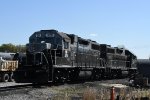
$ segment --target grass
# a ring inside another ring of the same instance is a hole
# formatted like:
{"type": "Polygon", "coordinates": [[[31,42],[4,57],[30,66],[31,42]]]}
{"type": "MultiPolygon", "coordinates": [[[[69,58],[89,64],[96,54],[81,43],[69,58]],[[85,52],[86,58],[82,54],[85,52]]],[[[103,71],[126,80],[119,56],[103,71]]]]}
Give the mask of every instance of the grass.
{"type": "Polygon", "coordinates": [[[96,98],[97,90],[93,88],[87,87],[83,93],[83,100],[96,100],[96,98]]]}
{"type": "MultiPolygon", "coordinates": [[[[97,87],[93,86],[87,86],[87,84],[84,86],[85,85],[79,86],[80,85],[76,86],[69,86],[69,87],[67,86],[63,88],[60,89],[59,87],[55,87],[54,90],[59,92],[51,99],[54,100],[110,100],[111,90],[111,88],[105,87],[99,86],[101,87],[95,86],[97,87]]],[[[114,99],[121,100],[150,100],[150,89],[140,89],[128,87],[129,88],[115,88],[115,96],[116,98],[114,99]]]]}

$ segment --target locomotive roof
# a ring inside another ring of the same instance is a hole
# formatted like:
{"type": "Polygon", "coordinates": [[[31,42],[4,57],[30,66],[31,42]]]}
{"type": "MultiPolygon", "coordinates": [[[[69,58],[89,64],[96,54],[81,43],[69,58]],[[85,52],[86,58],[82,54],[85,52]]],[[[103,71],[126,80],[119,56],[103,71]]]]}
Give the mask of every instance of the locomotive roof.
{"type": "Polygon", "coordinates": [[[40,30],[43,31],[53,31],[54,33],[58,33],[61,37],[65,39],[70,40],[70,39],[67,35],[67,34],[62,32],[58,32],[57,30],[52,29],[50,30],[40,30]]]}
{"type": "Polygon", "coordinates": [[[67,34],[62,32],[58,32],[58,33],[65,41],[70,42],[71,40],[67,35],[67,34]]]}
{"type": "Polygon", "coordinates": [[[66,35],[68,34],[61,32],[56,31],[58,30],[51,29],[49,30],[42,30],[35,32],[33,32],[35,33],[31,35],[30,38],[34,35],[38,33],[36,32],[52,32],[61,36],[66,42],[70,42],[72,40],[66,35]]]}
{"type": "Polygon", "coordinates": [[[136,58],[138,57],[132,52],[127,49],[125,49],[125,52],[127,52],[131,54],[132,54],[133,57],[136,58]]]}

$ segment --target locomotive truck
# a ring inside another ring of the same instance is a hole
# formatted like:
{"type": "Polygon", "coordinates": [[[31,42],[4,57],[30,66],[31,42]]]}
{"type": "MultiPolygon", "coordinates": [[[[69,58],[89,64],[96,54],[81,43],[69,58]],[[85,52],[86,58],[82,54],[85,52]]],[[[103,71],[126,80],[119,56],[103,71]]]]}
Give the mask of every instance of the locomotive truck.
{"type": "Polygon", "coordinates": [[[80,80],[100,80],[104,78],[119,78],[123,76],[124,74],[129,75],[133,74],[136,70],[135,66],[136,57],[133,53],[128,50],[124,48],[112,47],[110,45],[104,44],[100,44],[95,41],[93,41],[89,39],[84,39],[76,35],[59,32],[56,30],[41,30],[32,34],[29,39],[29,43],[26,45],[27,51],[26,49],[26,54],[23,54],[17,53],[14,58],[15,59],[19,61],[19,66],[17,70],[16,70],[14,74],[15,80],[17,82],[31,82],[35,83],[48,82],[66,82],[80,80]]]}

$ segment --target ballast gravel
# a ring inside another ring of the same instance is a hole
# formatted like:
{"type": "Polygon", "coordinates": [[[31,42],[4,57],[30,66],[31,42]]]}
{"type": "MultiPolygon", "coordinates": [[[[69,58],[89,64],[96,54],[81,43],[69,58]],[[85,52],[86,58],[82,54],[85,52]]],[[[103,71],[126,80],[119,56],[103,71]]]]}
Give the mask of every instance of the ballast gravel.
{"type": "MultiPolygon", "coordinates": [[[[74,84],[67,84],[55,86],[54,85],[50,86],[33,87],[29,87],[20,89],[16,89],[4,91],[0,91],[0,100],[66,100],[64,99],[73,100],[82,100],[83,93],[87,88],[91,88],[91,87],[95,89],[95,90],[98,89],[107,88],[109,89],[111,85],[112,87],[114,83],[115,84],[127,84],[127,79],[119,79],[117,80],[107,80],[101,81],[89,82],[74,84]],[[103,85],[106,84],[108,85],[103,85]],[[109,85],[110,83],[110,86],[109,85]]],[[[1,82],[0,84],[1,86],[1,82]]],[[[3,84],[5,84],[4,82],[3,84]]],[[[12,84],[14,84],[13,82],[12,84]]]]}

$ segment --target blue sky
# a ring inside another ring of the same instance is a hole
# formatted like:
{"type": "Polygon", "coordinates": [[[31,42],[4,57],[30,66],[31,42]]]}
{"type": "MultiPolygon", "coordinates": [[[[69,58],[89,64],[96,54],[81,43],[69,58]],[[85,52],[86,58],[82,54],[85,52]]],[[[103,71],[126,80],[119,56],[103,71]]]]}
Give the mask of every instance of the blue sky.
{"type": "Polygon", "coordinates": [[[28,41],[28,37],[34,32],[43,29],[56,29],[59,31],[73,34],[77,34],[79,36],[88,39],[96,40],[98,43],[105,44],[109,44],[113,46],[123,45],[130,50],[140,58],[148,58],[150,55],[150,27],[149,29],[150,23],[150,0],[73,0],[23,0],[1,0],[0,3],[0,44],[6,43],[21,44],[26,44],[28,41]]]}

